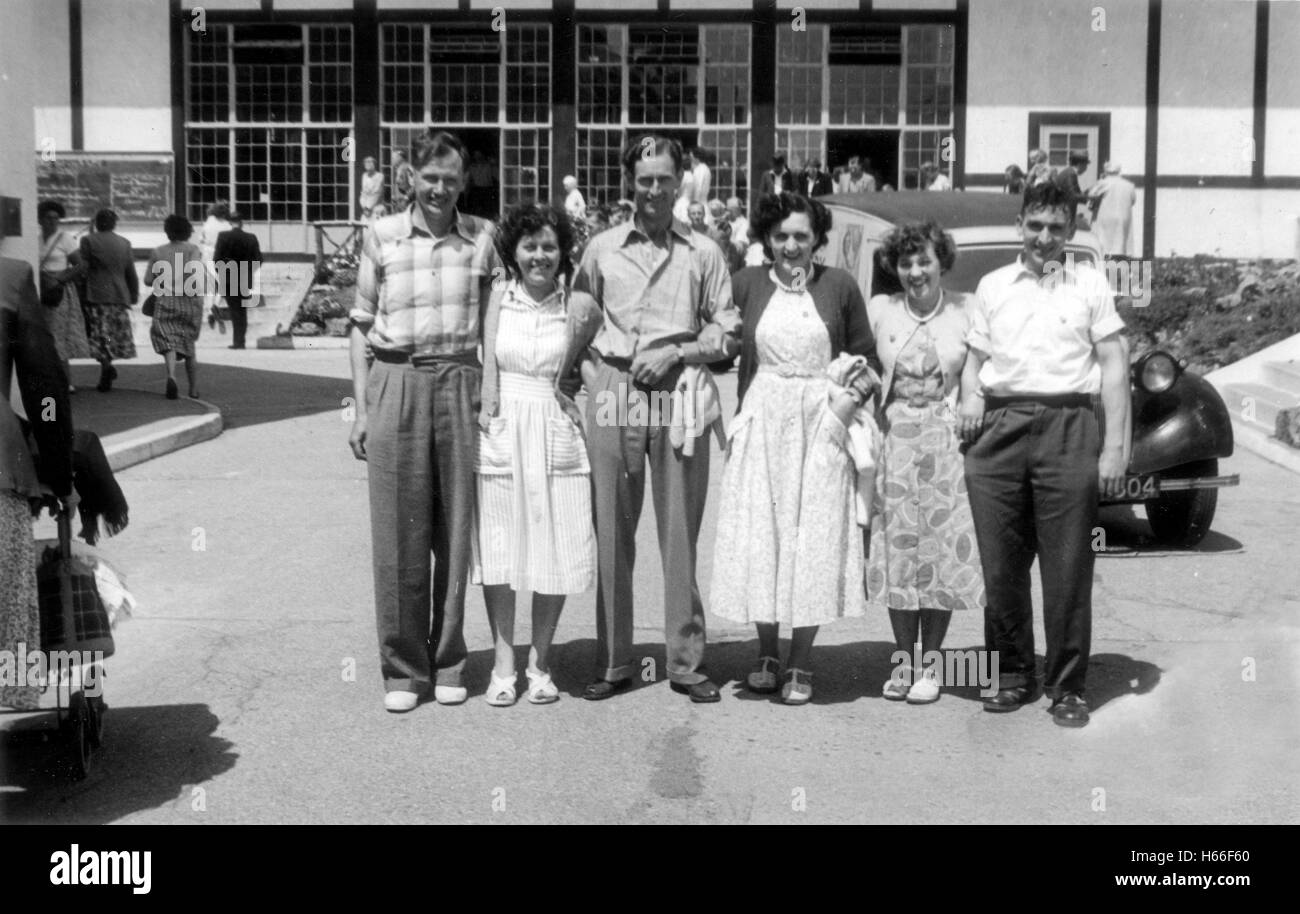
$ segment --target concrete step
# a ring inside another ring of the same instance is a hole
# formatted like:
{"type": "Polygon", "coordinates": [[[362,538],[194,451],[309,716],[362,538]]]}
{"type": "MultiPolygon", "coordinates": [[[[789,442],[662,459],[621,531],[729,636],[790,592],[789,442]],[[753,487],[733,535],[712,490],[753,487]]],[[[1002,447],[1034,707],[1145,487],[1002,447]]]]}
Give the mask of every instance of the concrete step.
{"type": "Polygon", "coordinates": [[[1225,402],[1233,420],[1266,431],[1269,435],[1273,434],[1278,413],[1282,410],[1300,405],[1300,398],[1266,384],[1241,382],[1227,385],[1225,389],[1225,402]]]}
{"type": "Polygon", "coordinates": [[[1300,405],[1300,362],[1290,361],[1271,361],[1263,363],[1264,378],[1266,382],[1280,391],[1293,397],[1295,401],[1292,405],[1300,405]]]}

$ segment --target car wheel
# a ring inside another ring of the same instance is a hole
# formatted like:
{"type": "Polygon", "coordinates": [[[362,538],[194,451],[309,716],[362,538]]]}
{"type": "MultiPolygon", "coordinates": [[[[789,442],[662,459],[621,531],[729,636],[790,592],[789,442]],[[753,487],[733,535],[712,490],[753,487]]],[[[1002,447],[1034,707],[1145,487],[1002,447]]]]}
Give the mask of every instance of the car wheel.
{"type": "MultiPolygon", "coordinates": [[[[1209,531],[1217,506],[1217,487],[1165,493],[1145,504],[1146,514],[1155,536],[1162,543],[1173,546],[1187,548],[1197,545],[1209,531]]],[[[1218,475],[1218,459],[1210,459],[1180,466],[1161,473],[1162,478],[1189,478],[1218,475]]]]}

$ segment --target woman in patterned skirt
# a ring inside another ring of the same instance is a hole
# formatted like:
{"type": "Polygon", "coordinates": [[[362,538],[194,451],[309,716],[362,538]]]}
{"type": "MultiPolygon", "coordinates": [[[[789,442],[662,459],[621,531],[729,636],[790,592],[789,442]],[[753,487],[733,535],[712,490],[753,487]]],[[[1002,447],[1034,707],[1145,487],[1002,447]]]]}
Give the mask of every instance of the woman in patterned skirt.
{"type": "Polygon", "coordinates": [[[850,418],[876,388],[874,345],[861,292],[849,272],[812,264],[813,253],[827,241],[832,216],[822,204],[793,193],[763,197],[754,214],[753,234],[761,240],[772,266],[744,268],[733,276],[734,295],[744,323],[738,383],[739,409],[731,424],[719,511],[711,596],[712,611],[726,620],[756,624],[760,656],[746,683],[753,692],[780,692],[785,704],[802,705],[812,699],[811,649],[820,624],[863,613],[863,540],[855,512],[856,475],[849,430],[850,418]],[[841,387],[827,373],[839,353],[860,357],[860,370],[841,387]],[[793,629],[784,685],[780,683],[779,630],[782,623],[793,629]]]}
{"type": "Polygon", "coordinates": [[[166,369],[165,395],[169,400],[178,398],[178,388],[175,378],[176,361],[184,361],[188,384],[188,396],[198,398],[195,345],[201,330],[204,296],[209,284],[206,264],[200,247],[189,242],[194,230],[188,219],[178,215],[169,215],[164,222],[164,230],[170,242],[153,250],[145,274],[155,298],[153,321],[150,331],[151,344],[156,352],[164,357],[166,369]]]}
{"type": "MultiPolygon", "coordinates": [[[[60,202],[47,200],[38,205],[38,222],[41,228],[39,278],[43,298],[46,289],[57,287],[62,292],[58,304],[45,310],[47,321],[65,371],[71,378],[69,362],[70,358],[89,358],[90,349],[85,330],[85,320],[74,281],[84,275],[78,244],[71,234],[60,228],[60,222],[67,214],[60,202]]],[[[75,392],[75,388],[69,384],[69,393],[75,392]]]]}
{"type": "Polygon", "coordinates": [[[100,209],[92,220],[95,231],[80,239],[80,254],[86,269],[86,298],[83,304],[88,339],[93,357],[100,363],[101,371],[97,391],[108,392],[117,376],[112,360],[136,358],[136,353],[129,308],[139,300],[139,285],[131,246],[128,240],[114,231],[118,221],[116,213],[109,209],[100,209]]]}
{"type": "MultiPolygon", "coordinates": [[[[32,525],[32,503],[42,496],[42,483],[59,498],[63,509],[70,512],[77,502],[72,483],[72,421],[68,395],[68,381],[42,311],[30,264],[0,257],[0,655],[10,658],[41,649],[35,550],[32,525]],[[15,376],[27,416],[45,418],[29,423],[41,460],[35,462],[17,415],[10,407],[11,379],[15,376]]],[[[18,685],[0,676],[0,705],[27,711],[38,706],[40,688],[34,684],[18,685]]]]}
{"type": "Polygon", "coordinates": [[[867,307],[884,374],[882,396],[885,439],[877,473],[877,492],[871,532],[867,581],[868,604],[888,611],[897,647],[908,659],[898,664],[883,690],[884,698],[919,704],[939,699],[941,663],[935,663],[953,610],[977,609],[985,603],[983,579],[967,493],[957,425],[957,402],[971,392],[960,390],[969,324],[965,296],[944,291],[940,276],[953,265],[957,252],[951,237],[932,221],[898,227],[881,247],[880,260],[900,281],[904,292],[873,297],[867,307]],[[912,661],[919,632],[923,671],[918,675],[912,661]]]}
{"type": "Polygon", "coordinates": [[[559,391],[558,384],[599,327],[600,308],[588,295],[566,292],[573,238],[568,216],[553,207],[525,203],[507,212],[497,232],[497,248],[511,278],[496,283],[484,320],[484,370],[477,478],[477,524],[475,578],[482,583],[494,641],[495,662],[485,700],[492,706],[509,706],[517,700],[513,641],[516,591],[532,591],[532,644],[526,673],[528,702],[547,705],[560,697],[550,675],[549,652],[566,595],[593,589],[596,581],[596,545],[592,514],[590,466],[576,406],[559,391]]]}

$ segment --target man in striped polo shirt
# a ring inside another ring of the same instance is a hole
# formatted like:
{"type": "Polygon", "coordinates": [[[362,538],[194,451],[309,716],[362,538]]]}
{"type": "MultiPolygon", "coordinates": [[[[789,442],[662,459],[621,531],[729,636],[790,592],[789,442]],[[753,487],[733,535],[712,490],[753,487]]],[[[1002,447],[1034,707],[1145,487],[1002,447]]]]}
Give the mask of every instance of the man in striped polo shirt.
{"type": "Polygon", "coordinates": [[[478,357],[481,307],[486,304],[497,264],[490,221],[458,212],[456,202],[464,185],[468,152],[455,136],[433,131],[413,144],[413,202],[403,211],[377,221],[366,231],[358,274],[350,354],[357,415],[348,441],[357,459],[368,461],[376,613],[387,711],[411,711],[431,687],[439,704],[459,704],[467,697],[461,679],[467,651],[463,635],[464,603],[470,567],[481,368],[478,357]]]}

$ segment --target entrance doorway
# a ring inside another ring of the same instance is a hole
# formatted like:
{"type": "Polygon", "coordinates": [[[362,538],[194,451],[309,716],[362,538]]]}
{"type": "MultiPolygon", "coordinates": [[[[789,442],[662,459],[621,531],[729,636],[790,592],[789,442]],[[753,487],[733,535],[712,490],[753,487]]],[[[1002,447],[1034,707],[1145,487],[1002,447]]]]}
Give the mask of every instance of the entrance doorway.
{"type": "Polygon", "coordinates": [[[469,152],[470,159],[466,164],[466,184],[457,205],[461,212],[496,220],[500,214],[500,130],[488,128],[456,128],[451,130],[465,145],[469,152]]]}
{"type": "Polygon", "coordinates": [[[849,159],[855,155],[871,160],[869,165],[864,164],[864,168],[876,177],[877,190],[888,184],[895,188],[899,186],[898,170],[899,142],[900,131],[894,130],[868,130],[836,131],[832,130],[827,132],[828,161],[826,167],[833,175],[835,168],[847,168],[849,159]]]}

